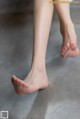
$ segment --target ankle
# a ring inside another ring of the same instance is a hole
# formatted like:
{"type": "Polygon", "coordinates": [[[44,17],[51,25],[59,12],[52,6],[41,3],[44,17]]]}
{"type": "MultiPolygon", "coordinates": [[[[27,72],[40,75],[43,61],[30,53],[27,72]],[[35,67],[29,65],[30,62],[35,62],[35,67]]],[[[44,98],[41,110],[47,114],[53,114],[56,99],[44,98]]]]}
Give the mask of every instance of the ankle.
{"type": "Polygon", "coordinates": [[[42,65],[32,65],[31,70],[34,72],[38,71],[39,72],[46,72],[46,66],[42,65]]]}

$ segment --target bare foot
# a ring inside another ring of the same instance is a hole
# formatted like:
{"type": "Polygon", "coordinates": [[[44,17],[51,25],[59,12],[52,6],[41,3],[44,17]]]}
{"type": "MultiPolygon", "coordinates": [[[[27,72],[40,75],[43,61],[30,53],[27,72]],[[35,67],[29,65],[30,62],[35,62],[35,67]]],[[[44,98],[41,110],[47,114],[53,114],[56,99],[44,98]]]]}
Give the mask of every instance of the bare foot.
{"type": "Polygon", "coordinates": [[[49,83],[48,84],[48,79],[46,73],[47,72],[42,71],[35,70],[37,71],[35,71],[31,70],[28,75],[24,80],[25,81],[20,80],[20,79],[13,75],[12,78],[12,83],[15,89],[16,93],[21,95],[34,92],[40,89],[44,89],[48,87],[49,83]]]}
{"type": "Polygon", "coordinates": [[[74,57],[80,55],[80,52],[77,45],[77,40],[75,30],[73,23],[69,23],[71,24],[67,26],[63,26],[63,24],[61,24],[61,33],[63,37],[63,41],[61,49],[60,54],[62,57],[74,57]]]}

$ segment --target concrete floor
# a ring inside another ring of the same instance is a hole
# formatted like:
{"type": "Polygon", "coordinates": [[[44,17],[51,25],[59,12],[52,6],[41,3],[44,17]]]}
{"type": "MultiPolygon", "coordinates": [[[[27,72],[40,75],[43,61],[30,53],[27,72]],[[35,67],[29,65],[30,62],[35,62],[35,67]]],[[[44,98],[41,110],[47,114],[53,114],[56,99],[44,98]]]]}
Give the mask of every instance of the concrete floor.
{"type": "MultiPolygon", "coordinates": [[[[9,119],[80,119],[80,64],[80,57],[73,58],[63,59],[59,56],[59,52],[61,45],[61,37],[59,31],[59,26],[58,21],[56,15],[54,18],[54,22],[53,20],[48,45],[46,58],[46,62],[47,72],[50,84],[50,85],[47,89],[42,91],[38,91],[32,94],[29,94],[24,96],[20,96],[16,94],[13,87],[11,83],[11,76],[14,74],[21,78],[23,80],[26,75],[29,72],[31,63],[32,55],[32,39],[33,31],[32,33],[33,16],[31,15],[22,14],[20,13],[18,14],[14,13],[16,14],[2,15],[0,17],[0,112],[1,110],[5,110],[9,111],[9,119]]],[[[75,25],[76,31],[78,38],[78,44],[80,49],[80,46],[80,16],[80,7],[72,7],[71,10],[71,15],[75,25]]]]}

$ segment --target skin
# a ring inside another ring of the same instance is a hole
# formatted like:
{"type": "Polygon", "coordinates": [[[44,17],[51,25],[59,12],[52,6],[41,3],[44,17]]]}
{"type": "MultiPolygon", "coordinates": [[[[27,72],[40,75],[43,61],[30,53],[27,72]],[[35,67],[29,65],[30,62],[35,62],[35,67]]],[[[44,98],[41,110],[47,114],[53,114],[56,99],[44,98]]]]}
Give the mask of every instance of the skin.
{"type": "Polygon", "coordinates": [[[60,22],[60,30],[63,38],[62,43],[63,41],[61,49],[60,54],[62,57],[71,57],[79,55],[79,51],[77,45],[76,33],[75,32],[74,26],[71,19],[70,15],[69,4],[49,4],[49,0],[34,0],[34,25],[33,34],[34,32],[33,39],[34,40],[33,47],[33,56],[32,60],[31,69],[29,73],[25,78],[23,81],[14,75],[13,74],[12,79],[11,77],[12,83],[17,94],[23,95],[25,94],[32,93],[40,89],[44,89],[48,87],[49,84],[48,79],[46,72],[46,70],[45,59],[47,46],[49,35],[51,25],[52,17],[54,9],[55,8],[58,14],[60,22]],[[66,13],[66,18],[65,16],[66,13]]]}
{"type": "Polygon", "coordinates": [[[34,27],[33,31],[34,35],[33,38],[34,42],[33,47],[33,55],[31,69],[28,75],[24,80],[25,81],[22,81],[18,78],[16,76],[12,76],[12,83],[14,87],[16,92],[19,94],[24,94],[31,93],[39,89],[43,89],[48,87],[49,84],[46,72],[45,59],[47,46],[49,35],[51,24],[53,13],[53,4],[49,4],[49,0],[34,0],[34,27]]]}
{"type": "Polygon", "coordinates": [[[77,39],[75,31],[74,25],[71,19],[70,15],[70,11],[69,4],[63,4],[65,3],[61,4],[56,4],[54,5],[56,10],[57,11],[60,22],[60,30],[63,38],[62,45],[61,49],[60,54],[62,57],[74,57],[79,55],[80,53],[80,52],[77,45],[77,39]]]}

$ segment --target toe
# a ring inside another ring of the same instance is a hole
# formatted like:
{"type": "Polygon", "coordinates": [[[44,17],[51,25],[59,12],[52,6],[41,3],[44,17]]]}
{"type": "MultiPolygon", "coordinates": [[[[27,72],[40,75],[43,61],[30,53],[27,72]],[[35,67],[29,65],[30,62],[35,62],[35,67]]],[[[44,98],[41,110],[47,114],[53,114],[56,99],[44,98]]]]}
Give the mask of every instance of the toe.
{"type": "Polygon", "coordinates": [[[63,56],[64,57],[67,52],[70,48],[70,43],[65,43],[62,45],[61,52],[61,56],[63,56]]]}
{"type": "Polygon", "coordinates": [[[27,94],[28,91],[27,90],[28,86],[29,87],[26,83],[15,76],[12,76],[12,83],[14,87],[17,94],[22,95],[27,94]]]}
{"type": "Polygon", "coordinates": [[[68,43],[66,44],[67,50],[69,50],[71,46],[70,47],[70,43],[68,43]]]}
{"type": "Polygon", "coordinates": [[[17,94],[22,96],[23,95],[24,95],[22,92],[15,90],[17,94]]]}
{"type": "Polygon", "coordinates": [[[20,86],[21,85],[20,81],[14,78],[12,78],[12,83],[16,86],[20,86]]]}
{"type": "Polygon", "coordinates": [[[71,48],[70,43],[66,43],[64,47],[65,53],[69,50],[70,50],[70,46],[71,48]]]}
{"type": "Polygon", "coordinates": [[[61,53],[64,54],[65,53],[65,49],[67,49],[63,47],[62,49],[61,47],[61,53]]]}
{"type": "Polygon", "coordinates": [[[15,76],[12,76],[12,82],[16,84],[16,85],[23,86],[23,87],[26,86],[27,88],[27,84],[26,83],[15,76]]]}

